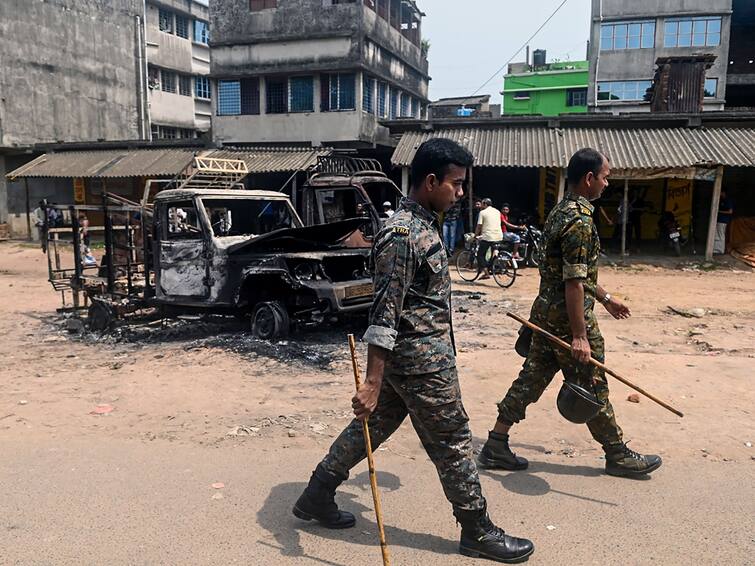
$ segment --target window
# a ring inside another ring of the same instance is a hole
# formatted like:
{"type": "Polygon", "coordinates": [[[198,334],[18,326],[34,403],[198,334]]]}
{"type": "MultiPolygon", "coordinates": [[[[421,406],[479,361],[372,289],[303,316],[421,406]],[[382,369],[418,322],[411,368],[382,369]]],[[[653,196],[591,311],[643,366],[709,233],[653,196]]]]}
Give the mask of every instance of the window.
{"type": "Polygon", "coordinates": [[[178,75],[178,86],[179,94],[185,96],[192,96],[191,83],[191,77],[187,75],[178,75]]]}
{"type": "Polygon", "coordinates": [[[151,124],[151,135],[152,139],[157,139],[159,138],[160,128],[159,126],[155,124],[151,124]]]}
{"type": "Polygon", "coordinates": [[[172,34],[174,29],[173,26],[173,13],[167,10],[159,9],[159,29],[164,32],[172,34]]]}
{"type": "Polygon", "coordinates": [[[406,93],[402,93],[400,100],[400,117],[410,117],[410,96],[406,93]]]}
{"type": "Polygon", "coordinates": [[[377,100],[377,112],[378,116],[383,117],[387,117],[387,93],[388,85],[383,82],[378,83],[377,100]]]}
{"type": "Polygon", "coordinates": [[[601,24],[601,38],[600,47],[601,51],[646,48],[653,48],[655,41],[655,22],[651,21],[639,21],[635,22],[626,22],[606,24],[601,24]]]}
{"type": "Polygon", "coordinates": [[[207,22],[200,20],[194,20],[194,41],[200,43],[205,44],[209,44],[209,26],[207,22]]]}
{"type": "Polygon", "coordinates": [[[176,14],[175,17],[175,23],[176,35],[183,38],[188,39],[189,37],[189,21],[186,17],[176,14]]]}
{"type": "Polygon", "coordinates": [[[256,115],[260,114],[260,79],[255,77],[253,78],[242,79],[240,82],[240,111],[242,115],[256,115]]]}
{"type": "Polygon", "coordinates": [[[165,92],[176,93],[176,74],[172,72],[164,70],[161,70],[160,74],[161,76],[161,90],[165,92]]]}
{"type": "Polygon", "coordinates": [[[250,11],[259,11],[267,9],[272,9],[277,8],[277,0],[250,0],[250,11]]]}
{"type": "Polygon", "coordinates": [[[218,88],[217,115],[221,116],[226,115],[237,115],[241,114],[240,85],[240,81],[235,80],[218,80],[218,88]]]}
{"type": "Polygon", "coordinates": [[[607,81],[598,83],[598,100],[601,101],[638,101],[647,100],[646,92],[651,86],[652,81],[607,81]]]}
{"type": "Polygon", "coordinates": [[[413,97],[411,99],[411,116],[414,118],[418,118],[419,106],[419,100],[413,97]]]}
{"type": "Polygon", "coordinates": [[[356,110],[356,100],[355,85],[356,75],[352,73],[345,74],[335,74],[321,75],[321,89],[322,97],[321,106],[323,111],[352,110],[356,110]]]}
{"type": "Polygon", "coordinates": [[[530,98],[530,92],[528,91],[517,91],[513,93],[513,99],[516,100],[529,100],[530,98]]]}
{"type": "Polygon", "coordinates": [[[717,94],[718,78],[706,78],[704,85],[704,98],[716,98],[717,94]]]}
{"type": "Polygon", "coordinates": [[[371,114],[375,114],[375,98],[374,93],[376,80],[364,75],[363,76],[363,86],[362,109],[371,114]]]}
{"type": "Polygon", "coordinates": [[[293,77],[289,79],[289,112],[310,112],[314,111],[314,90],[313,77],[309,76],[293,77]]]}
{"type": "Polygon", "coordinates": [[[580,88],[578,89],[568,89],[566,94],[567,98],[566,102],[566,106],[569,107],[587,106],[587,88],[580,88]]]}
{"type": "Polygon", "coordinates": [[[164,126],[160,126],[159,130],[160,134],[159,135],[160,139],[178,139],[178,132],[177,128],[173,127],[164,126]]]}
{"type": "Polygon", "coordinates": [[[258,235],[285,228],[299,227],[286,200],[271,200],[203,198],[202,203],[206,211],[211,224],[212,232],[215,237],[258,235]]]}
{"type": "Polygon", "coordinates": [[[201,230],[197,213],[192,201],[190,201],[172,203],[166,210],[167,215],[166,222],[168,239],[199,239],[201,236],[201,230]]]}
{"type": "Polygon", "coordinates": [[[195,76],[195,97],[205,99],[210,99],[211,95],[210,82],[208,77],[204,76],[195,76]]]}
{"type": "Polygon", "coordinates": [[[399,91],[391,87],[390,96],[389,118],[393,119],[397,118],[399,95],[399,91]]]}
{"type": "Polygon", "coordinates": [[[160,70],[152,65],[148,65],[148,85],[150,89],[160,89],[160,70]]]}
{"type": "Polygon", "coordinates": [[[696,18],[667,20],[664,27],[664,47],[683,47],[716,46],[720,45],[721,35],[721,23],[722,21],[720,17],[712,18],[696,18]]]}
{"type": "Polygon", "coordinates": [[[271,114],[287,113],[288,95],[288,82],[286,79],[274,78],[266,78],[266,113],[271,114]]]}

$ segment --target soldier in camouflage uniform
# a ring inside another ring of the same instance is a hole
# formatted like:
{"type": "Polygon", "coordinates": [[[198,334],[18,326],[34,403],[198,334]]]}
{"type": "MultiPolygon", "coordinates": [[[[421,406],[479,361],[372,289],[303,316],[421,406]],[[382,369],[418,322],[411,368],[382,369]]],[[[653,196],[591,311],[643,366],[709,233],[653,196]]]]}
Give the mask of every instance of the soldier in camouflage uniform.
{"type": "Polygon", "coordinates": [[[629,309],[598,285],[598,259],[600,251],[600,240],[592,219],[593,207],[589,201],[598,198],[608,184],[607,177],[610,173],[608,160],[594,149],[582,149],[571,158],[568,169],[569,191],[550,213],[545,224],[539,269],[541,278],[539,293],[531,308],[530,321],[571,344],[574,354],[570,353],[552,344],[540,334],[534,334],[523,368],[500,404],[498,420],[477,460],[483,467],[518,470],[527,468],[527,460],[513,454],[508,445],[510,427],[525,418],[526,406],[538,400],[557,372],[561,370],[566,380],[593,390],[604,406],[587,425],[594,439],[602,445],[606,454],[606,473],[619,476],[635,476],[650,473],[661,465],[660,457],[653,455],[641,455],[629,449],[623,442],[621,429],[616,422],[604,371],[588,363],[591,352],[599,361],[604,362],[604,343],[594,311],[595,301],[601,302],[611,315],[618,319],[630,317],[629,309]]]}
{"type": "Polygon", "coordinates": [[[356,524],[353,514],[339,510],[334,501],[335,489],[347,478],[351,469],[366,457],[361,420],[369,418],[372,445],[375,449],[396,430],[408,415],[426,451],[435,465],[445,493],[462,528],[460,551],[469,556],[481,556],[507,562],[523,560],[534,551],[530,541],[509,536],[493,524],[488,516],[472,451],[468,417],[463,407],[457,374],[450,305],[451,289],[447,254],[441,239],[437,214],[448,209],[462,197],[466,171],[473,161],[471,153],[448,139],[432,139],[419,146],[412,164],[413,189],[375,238],[372,253],[374,272],[374,299],[364,340],[368,345],[367,378],[352,402],[356,417],[339,436],[313,473],[310,482],[293,509],[295,516],[307,520],[316,519],[328,528],[347,528],[356,524]]]}

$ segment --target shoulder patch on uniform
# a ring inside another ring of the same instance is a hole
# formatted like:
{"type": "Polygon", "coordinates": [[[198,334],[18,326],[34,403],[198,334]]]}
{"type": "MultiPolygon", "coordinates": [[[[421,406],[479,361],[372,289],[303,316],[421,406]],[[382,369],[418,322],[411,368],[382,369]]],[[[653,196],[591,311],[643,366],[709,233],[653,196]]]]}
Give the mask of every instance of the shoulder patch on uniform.
{"type": "Polygon", "coordinates": [[[409,228],[401,226],[394,226],[391,231],[396,234],[403,236],[409,236],[410,232],[409,228]]]}

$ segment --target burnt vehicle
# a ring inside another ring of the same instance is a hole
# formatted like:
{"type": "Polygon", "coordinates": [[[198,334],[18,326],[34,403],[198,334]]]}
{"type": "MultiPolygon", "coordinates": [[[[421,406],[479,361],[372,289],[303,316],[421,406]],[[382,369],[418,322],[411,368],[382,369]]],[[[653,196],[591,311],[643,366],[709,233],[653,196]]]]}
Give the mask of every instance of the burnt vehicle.
{"type": "Polygon", "coordinates": [[[197,308],[250,316],[252,332],[260,338],[271,339],[286,336],[292,323],[311,325],[321,323],[326,316],[367,310],[372,302],[372,284],[368,268],[369,249],[348,248],[344,242],[358,230],[362,220],[352,219],[305,227],[286,196],[278,192],[207,189],[176,190],[161,191],[155,199],[152,253],[154,264],[154,300],[163,305],[197,308]]]}
{"type": "Polygon", "coordinates": [[[374,237],[381,228],[383,203],[389,202],[395,211],[402,195],[398,187],[382,170],[378,161],[370,159],[363,159],[339,155],[320,157],[305,183],[292,194],[297,211],[307,226],[337,222],[353,218],[361,219],[359,230],[353,233],[344,243],[351,247],[370,248],[374,237]]]}
{"type": "Polygon", "coordinates": [[[113,325],[116,320],[151,310],[161,317],[207,312],[226,314],[249,319],[252,332],[262,340],[286,337],[293,325],[314,326],[329,318],[366,311],[372,303],[372,283],[368,268],[369,249],[349,247],[345,244],[363,222],[358,218],[305,227],[286,195],[278,192],[216,188],[182,187],[160,191],[151,205],[145,206],[108,194],[104,204],[61,207],[70,219],[70,226],[46,229],[49,275],[53,288],[61,293],[66,308],[65,292],[72,292],[74,310],[88,308],[90,329],[101,331],[113,325]],[[88,237],[99,232],[104,236],[104,254],[97,261],[89,248],[88,237]],[[104,226],[82,226],[79,220],[88,214],[104,218],[104,226]],[[71,246],[72,263],[62,255],[71,246]]]}

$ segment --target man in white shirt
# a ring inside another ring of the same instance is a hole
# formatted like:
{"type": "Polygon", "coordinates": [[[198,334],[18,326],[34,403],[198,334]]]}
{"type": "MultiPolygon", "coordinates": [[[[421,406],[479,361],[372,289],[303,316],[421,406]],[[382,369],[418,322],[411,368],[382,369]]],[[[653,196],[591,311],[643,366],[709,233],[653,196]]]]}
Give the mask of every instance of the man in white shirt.
{"type": "Polygon", "coordinates": [[[478,263],[478,272],[483,270],[484,265],[484,274],[480,279],[486,279],[490,277],[490,273],[489,268],[493,257],[491,253],[490,261],[485,259],[488,252],[494,243],[501,242],[503,238],[503,234],[501,226],[501,214],[499,210],[492,206],[492,201],[489,197],[482,200],[482,208],[479,215],[475,233],[480,240],[477,259],[478,263]]]}

